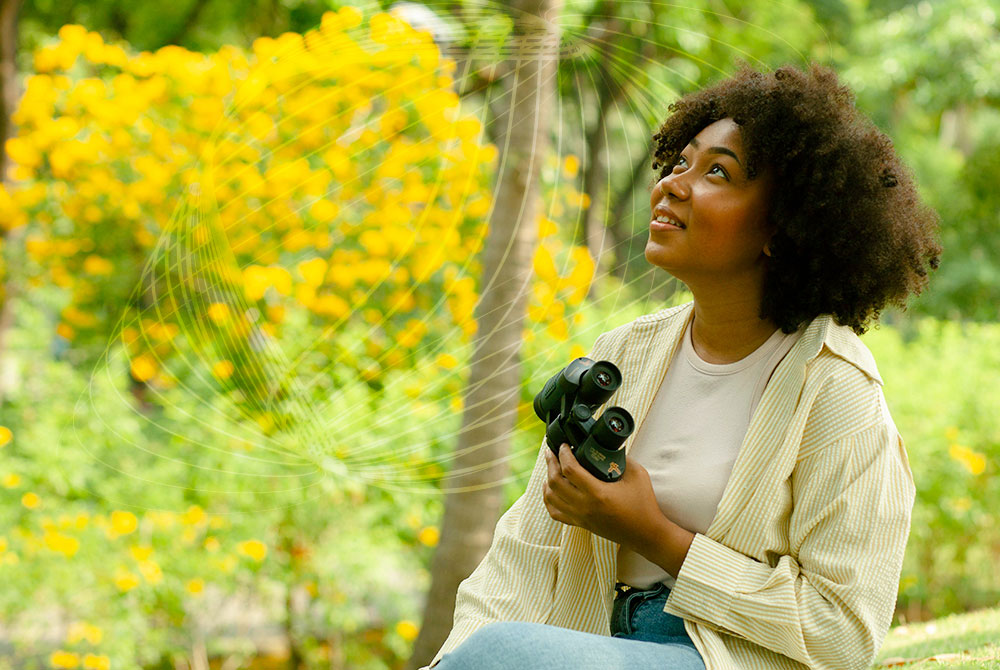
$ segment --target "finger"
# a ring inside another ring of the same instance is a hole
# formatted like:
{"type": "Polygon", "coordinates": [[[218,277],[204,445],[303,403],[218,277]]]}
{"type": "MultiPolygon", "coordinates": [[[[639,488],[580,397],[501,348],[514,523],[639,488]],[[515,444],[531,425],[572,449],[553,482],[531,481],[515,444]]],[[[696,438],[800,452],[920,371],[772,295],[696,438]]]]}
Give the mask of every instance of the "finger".
{"type": "Polygon", "coordinates": [[[550,482],[552,482],[562,477],[561,468],[556,456],[551,449],[546,449],[546,458],[547,476],[550,482]]]}
{"type": "Polygon", "coordinates": [[[563,523],[570,523],[568,515],[564,512],[565,506],[563,501],[559,498],[558,494],[552,491],[546,481],[543,485],[543,501],[550,517],[563,523]]]}
{"type": "Polygon", "coordinates": [[[583,468],[579,463],[571,448],[567,445],[562,445],[565,447],[560,449],[559,458],[559,463],[563,477],[572,485],[577,488],[583,488],[586,483],[585,476],[589,477],[588,473],[584,472],[583,468]]]}

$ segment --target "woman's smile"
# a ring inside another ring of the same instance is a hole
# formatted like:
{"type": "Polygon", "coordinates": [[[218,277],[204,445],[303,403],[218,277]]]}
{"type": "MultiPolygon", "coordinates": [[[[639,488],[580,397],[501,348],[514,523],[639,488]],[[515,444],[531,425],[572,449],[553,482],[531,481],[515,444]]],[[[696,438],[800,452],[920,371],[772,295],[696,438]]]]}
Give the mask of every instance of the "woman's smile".
{"type": "Polygon", "coordinates": [[[770,237],[767,221],[770,181],[767,171],[752,179],[747,175],[745,154],[739,127],[731,118],[725,118],[706,126],[683,149],[671,172],[657,183],[651,194],[651,218],[645,256],[650,263],[662,268],[689,285],[708,279],[714,282],[753,274],[763,276],[764,266],[763,249],[770,237]]]}

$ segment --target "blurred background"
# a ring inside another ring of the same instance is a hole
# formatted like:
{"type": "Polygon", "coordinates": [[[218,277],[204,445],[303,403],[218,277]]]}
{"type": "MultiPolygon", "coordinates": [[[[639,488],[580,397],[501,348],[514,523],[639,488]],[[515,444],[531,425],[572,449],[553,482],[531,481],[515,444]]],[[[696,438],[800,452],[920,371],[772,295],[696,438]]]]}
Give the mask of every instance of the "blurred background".
{"type": "Polygon", "coordinates": [[[690,300],[682,285],[645,263],[653,135],[677,97],[731,74],[740,58],[760,69],[817,62],[832,66],[912,168],[924,199],[941,214],[942,263],[926,292],[862,337],[877,359],[890,409],[909,450],[918,492],[895,618],[902,624],[997,604],[1000,593],[1000,325],[1000,21],[995,0],[701,0],[340,3],[333,0],[178,0],[171,2],[0,0],[0,141],[0,584],[0,668],[413,668],[430,660],[450,626],[454,587],[482,558],[498,515],[522,492],[544,431],[530,403],[547,378],[589,349],[598,334],[639,315],[690,300]]]}

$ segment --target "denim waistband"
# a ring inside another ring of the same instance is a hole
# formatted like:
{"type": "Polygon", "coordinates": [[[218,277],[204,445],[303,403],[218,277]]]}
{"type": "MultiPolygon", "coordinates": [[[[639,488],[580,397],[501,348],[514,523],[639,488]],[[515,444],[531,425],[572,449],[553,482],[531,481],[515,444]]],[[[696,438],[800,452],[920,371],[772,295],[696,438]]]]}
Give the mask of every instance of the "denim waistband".
{"type": "Polygon", "coordinates": [[[611,621],[611,634],[616,637],[663,643],[677,643],[695,647],[684,627],[684,620],[663,610],[671,590],[666,585],[661,583],[647,589],[640,589],[619,583],[615,589],[616,595],[613,605],[611,621]]]}

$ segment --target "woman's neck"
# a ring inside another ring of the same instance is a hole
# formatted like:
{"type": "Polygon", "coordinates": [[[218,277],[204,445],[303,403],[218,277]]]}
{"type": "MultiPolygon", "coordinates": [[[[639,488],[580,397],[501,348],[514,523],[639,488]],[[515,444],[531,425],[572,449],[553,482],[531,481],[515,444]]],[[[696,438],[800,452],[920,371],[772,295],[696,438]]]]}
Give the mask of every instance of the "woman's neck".
{"type": "Polygon", "coordinates": [[[694,320],[692,324],[692,342],[699,357],[709,363],[724,364],[741,360],[762,345],[778,328],[772,320],[759,318],[760,295],[742,295],[737,299],[723,298],[701,299],[695,294],[694,309],[694,320]]]}

